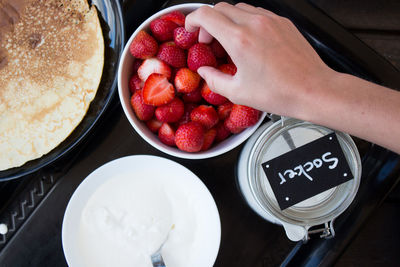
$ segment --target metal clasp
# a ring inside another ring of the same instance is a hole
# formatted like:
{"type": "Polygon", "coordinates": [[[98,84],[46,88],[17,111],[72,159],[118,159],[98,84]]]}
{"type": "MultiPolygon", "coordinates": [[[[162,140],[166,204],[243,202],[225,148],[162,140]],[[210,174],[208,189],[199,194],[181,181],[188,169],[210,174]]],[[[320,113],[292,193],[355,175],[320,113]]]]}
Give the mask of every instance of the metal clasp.
{"type": "Polygon", "coordinates": [[[322,238],[329,239],[334,237],[335,235],[335,231],[333,226],[333,222],[334,220],[325,223],[323,227],[318,229],[310,230],[307,231],[307,235],[305,240],[309,240],[310,238],[309,234],[315,234],[322,233],[320,234],[320,238],[322,238]]]}

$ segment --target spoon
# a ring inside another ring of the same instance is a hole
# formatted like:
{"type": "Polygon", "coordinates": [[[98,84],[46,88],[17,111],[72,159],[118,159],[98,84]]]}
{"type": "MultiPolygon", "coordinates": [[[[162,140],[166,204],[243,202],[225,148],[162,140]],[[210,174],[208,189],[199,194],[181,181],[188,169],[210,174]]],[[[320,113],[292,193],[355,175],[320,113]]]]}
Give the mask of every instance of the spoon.
{"type": "Polygon", "coordinates": [[[168,233],[165,239],[157,250],[151,255],[151,259],[153,267],[166,267],[166,266],[164,262],[163,258],[161,254],[162,249],[164,245],[167,241],[169,237],[169,234],[173,228],[173,226],[168,232],[168,233]]]}

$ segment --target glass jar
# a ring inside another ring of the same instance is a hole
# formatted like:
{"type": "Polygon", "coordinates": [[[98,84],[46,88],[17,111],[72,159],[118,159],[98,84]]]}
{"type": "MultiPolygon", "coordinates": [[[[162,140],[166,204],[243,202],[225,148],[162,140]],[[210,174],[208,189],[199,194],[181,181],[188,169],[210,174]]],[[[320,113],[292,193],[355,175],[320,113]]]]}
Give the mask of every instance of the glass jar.
{"type": "Polygon", "coordinates": [[[250,207],[263,218],[269,221],[283,226],[288,237],[291,241],[308,240],[310,233],[321,233],[321,237],[329,238],[334,236],[333,222],[352,202],[357,192],[360,183],[361,173],[361,160],[356,145],[348,134],[335,131],[337,137],[354,178],[333,188],[332,188],[283,210],[280,208],[261,164],[324,136],[333,133],[332,129],[295,119],[283,117],[275,122],[270,121],[261,126],[246,143],[239,157],[237,177],[239,188],[244,198],[250,207]],[[320,229],[313,229],[319,225],[323,225],[320,229]]]}

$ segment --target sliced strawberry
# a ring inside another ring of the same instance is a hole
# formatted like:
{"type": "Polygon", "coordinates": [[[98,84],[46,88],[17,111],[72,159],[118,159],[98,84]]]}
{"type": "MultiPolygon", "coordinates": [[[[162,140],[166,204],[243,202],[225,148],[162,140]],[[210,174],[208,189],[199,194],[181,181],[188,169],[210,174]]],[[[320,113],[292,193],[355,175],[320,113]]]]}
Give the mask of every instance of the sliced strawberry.
{"type": "Polygon", "coordinates": [[[196,152],[200,151],[203,145],[204,141],[204,131],[203,127],[200,123],[196,122],[188,122],[188,123],[180,125],[178,129],[176,130],[175,135],[175,143],[178,148],[184,151],[189,152],[196,152]]]}
{"type": "Polygon", "coordinates": [[[169,13],[162,16],[161,15],[161,19],[168,20],[173,22],[180,26],[184,26],[185,22],[185,16],[182,12],[178,11],[173,11],[169,13]]]}
{"type": "Polygon", "coordinates": [[[157,133],[161,127],[163,123],[156,119],[157,118],[153,118],[149,120],[146,123],[147,127],[154,133],[157,133]]]}
{"type": "Polygon", "coordinates": [[[169,65],[162,61],[156,58],[151,58],[143,61],[142,65],[139,67],[138,71],[138,75],[141,80],[145,82],[149,76],[153,73],[157,73],[162,74],[168,78],[166,79],[170,79],[171,75],[171,69],[169,65]]]}
{"type": "Polygon", "coordinates": [[[210,43],[210,47],[214,55],[218,58],[222,58],[226,57],[227,54],[225,50],[219,42],[215,39],[212,39],[214,40],[210,43]]]}
{"type": "Polygon", "coordinates": [[[175,132],[172,126],[168,123],[163,123],[158,132],[158,136],[161,142],[169,146],[175,146],[175,132]]]}
{"type": "Polygon", "coordinates": [[[214,141],[217,134],[217,130],[214,128],[212,128],[205,132],[205,136],[203,145],[201,149],[201,151],[204,151],[209,149],[212,145],[214,141]]]}
{"type": "Polygon", "coordinates": [[[178,25],[172,21],[168,20],[160,19],[154,19],[150,24],[150,29],[154,37],[158,40],[162,42],[172,40],[173,38],[173,33],[174,29],[178,27],[178,25]]]}
{"type": "Polygon", "coordinates": [[[229,101],[223,104],[219,105],[217,109],[217,112],[220,120],[226,120],[224,119],[228,118],[233,106],[233,103],[229,101]]]}
{"type": "Polygon", "coordinates": [[[138,90],[132,95],[130,103],[136,115],[140,120],[145,121],[149,120],[153,117],[155,108],[153,106],[145,104],[142,97],[142,90],[138,90]]]}
{"type": "Polygon", "coordinates": [[[198,87],[197,89],[189,93],[184,94],[183,93],[182,98],[184,101],[185,102],[197,103],[201,101],[202,100],[201,91],[201,87],[198,87]]]}
{"type": "Polygon", "coordinates": [[[175,29],[174,30],[174,41],[176,44],[178,46],[184,49],[188,49],[196,43],[198,42],[198,38],[199,30],[193,32],[189,32],[183,27],[179,27],[175,29]]]}
{"type": "Polygon", "coordinates": [[[228,118],[224,121],[225,126],[230,132],[234,133],[238,133],[251,126],[257,123],[260,117],[261,112],[260,111],[253,108],[241,105],[238,105],[234,104],[232,108],[232,110],[228,118]]]}
{"type": "Polygon", "coordinates": [[[237,68],[233,63],[229,63],[227,64],[223,64],[219,66],[218,65],[218,69],[224,73],[232,75],[232,76],[236,74],[237,70],[237,68]]]}
{"type": "Polygon", "coordinates": [[[195,91],[198,87],[200,83],[201,78],[200,75],[195,72],[194,72],[187,68],[183,68],[179,69],[175,76],[174,82],[176,90],[179,92],[185,93],[189,93],[195,91]]]}
{"type": "Polygon", "coordinates": [[[154,56],[157,53],[158,49],[158,44],[156,40],[150,35],[146,32],[142,30],[136,36],[133,40],[129,48],[130,52],[135,58],[144,59],[150,58],[154,56]]]}
{"type": "Polygon", "coordinates": [[[184,105],[181,99],[177,97],[176,96],[173,100],[166,104],[161,106],[157,107],[155,111],[155,115],[158,120],[162,122],[177,122],[182,116],[184,112],[184,105]]]}
{"type": "Polygon", "coordinates": [[[208,45],[201,43],[196,43],[198,44],[194,44],[192,47],[191,46],[188,52],[187,64],[189,68],[193,71],[197,71],[198,68],[202,66],[209,66],[216,67],[217,62],[215,57],[211,49],[208,45]]]}
{"type": "Polygon", "coordinates": [[[156,73],[152,73],[147,79],[144,85],[143,90],[143,99],[145,103],[149,105],[158,106],[166,104],[173,99],[175,95],[175,91],[173,86],[168,80],[166,76],[156,73]]]}
{"type": "Polygon", "coordinates": [[[159,50],[157,56],[158,59],[162,60],[173,67],[178,68],[185,67],[186,65],[186,54],[184,50],[176,45],[173,41],[169,41],[171,42],[167,42],[160,45],[159,50]]]}
{"type": "Polygon", "coordinates": [[[228,101],[228,99],[221,95],[217,93],[212,92],[208,86],[206,82],[205,81],[201,89],[201,94],[204,99],[209,103],[213,105],[220,105],[228,101]]]}
{"type": "Polygon", "coordinates": [[[144,84],[144,83],[139,77],[137,73],[136,73],[130,78],[129,83],[129,88],[131,93],[134,94],[136,90],[139,90],[143,88],[144,84]]]}
{"type": "Polygon", "coordinates": [[[209,129],[211,128],[218,123],[219,119],[218,115],[215,109],[211,106],[204,105],[200,105],[192,111],[190,116],[192,121],[194,121],[198,122],[203,125],[205,129],[209,129]]]}
{"type": "Polygon", "coordinates": [[[215,127],[216,131],[217,129],[217,134],[215,140],[216,142],[220,142],[228,138],[231,134],[231,133],[225,126],[223,121],[220,121],[215,127]]]}

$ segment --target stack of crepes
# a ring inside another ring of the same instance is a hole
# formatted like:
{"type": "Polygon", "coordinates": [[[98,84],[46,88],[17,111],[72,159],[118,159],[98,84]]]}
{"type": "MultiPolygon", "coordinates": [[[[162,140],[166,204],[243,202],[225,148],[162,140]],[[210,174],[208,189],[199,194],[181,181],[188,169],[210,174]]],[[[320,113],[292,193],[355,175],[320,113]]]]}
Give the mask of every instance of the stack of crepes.
{"type": "Polygon", "coordinates": [[[0,0],[0,170],[4,170],[22,165],[28,161],[38,158],[50,151],[67,138],[84,117],[91,102],[94,98],[101,79],[104,61],[104,42],[97,12],[95,7],[89,7],[88,3],[84,0],[0,0]]]}

